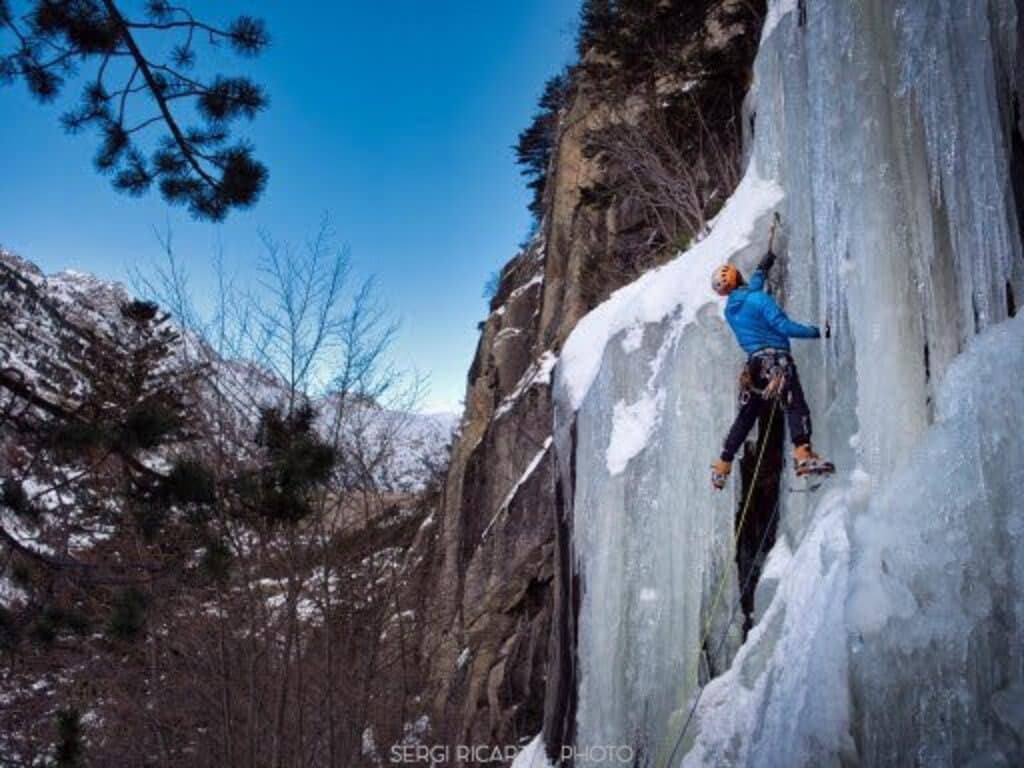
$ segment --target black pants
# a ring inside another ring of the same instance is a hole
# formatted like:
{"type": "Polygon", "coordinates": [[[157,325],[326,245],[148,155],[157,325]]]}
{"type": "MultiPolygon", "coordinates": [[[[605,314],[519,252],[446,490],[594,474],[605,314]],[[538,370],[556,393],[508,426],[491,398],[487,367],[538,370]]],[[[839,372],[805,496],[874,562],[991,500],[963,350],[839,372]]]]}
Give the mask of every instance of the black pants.
{"type": "Polygon", "coordinates": [[[739,412],[726,438],[721,456],[723,460],[731,462],[765,407],[770,407],[770,401],[758,393],[767,386],[773,372],[783,372],[785,380],[778,402],[785,412],[791,439],[794,445],[802,445],[810,442],[812,430],[809,410],[803,392],[795,363],[790,355],[784,352],[765,352],[752,355],[746,364],[750,386],[741,387],[739,412]]]}

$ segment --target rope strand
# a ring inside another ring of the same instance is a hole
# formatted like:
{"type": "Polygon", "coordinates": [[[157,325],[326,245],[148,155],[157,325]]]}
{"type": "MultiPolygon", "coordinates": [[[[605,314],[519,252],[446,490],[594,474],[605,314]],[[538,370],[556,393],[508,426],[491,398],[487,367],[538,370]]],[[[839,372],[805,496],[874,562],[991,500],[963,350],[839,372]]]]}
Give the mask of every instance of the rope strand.
{"type": "MultiPolygon", "coordinates": [[[[761,445],[751,482],[742,508],[739,522],[732,538],[729,559],[733,558],[744,526],[765,453],[778,406],[778,400],[774,398],[766,430],[761,440],[761,445]]],[[[715,595],[704,628],[698,648],[698,655],[704,649],[711,632],[711,623],[729,573],[726,569],[719,580],[715,595]]],[[[704,689],[700,687],[689,711],[687,718],[670,754],[666,768],[670,768],[692,720],[704,689]]],[[[714,653],[716,657],[723,646],[737,609],[742,601],[742,595],[748,587],[753,573],[751,568],[740,591],[740,599],[736,601],[730,613],[729,620],[714,653]]],[[[773,522],[777,517],[780,502],[777,498],[774,511],[757,549],[757,558],[761,555],[773,522]]]]}

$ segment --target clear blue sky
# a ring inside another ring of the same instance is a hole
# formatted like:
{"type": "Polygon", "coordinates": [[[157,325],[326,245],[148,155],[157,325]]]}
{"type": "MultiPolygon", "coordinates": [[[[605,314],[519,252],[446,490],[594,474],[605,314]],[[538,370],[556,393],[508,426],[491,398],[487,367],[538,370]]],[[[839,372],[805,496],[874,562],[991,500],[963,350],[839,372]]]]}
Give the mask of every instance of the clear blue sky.
{"type": "Polygon", "coordinates": [[[129,265],[146,265],[159,257],[153,227],[172,226],[176,248],[201,292],[218,236],[230,269],[251,275],[257,251],[257,227],[266,227],[276,238],[298,243],[314,230],[322,214],[328,211],[360,274],[377,274],[385,301],[403,320],[395,355],[398,364],[430,374],[431,392],[424,410],[455,410],[463,398],[466,375],[477,339],[476,323],[487,314],[481,290],[488,276],[512,256],[528,228],[527,193],[509,148],[531,116],[545,80],[570,60],[579,0],[418,0],[314,2],[260,0],[244,3],[189,3],[209,20],[222,21],[242,11],[267,20],[273,45],[255,62],[224,57],[225,69],[246,70],[270,91],[271,108],[244,129],[272,174],[261,203],[219,225],[193,223],[184,210],[166,207],[156,194],[139,200],[120,195],[90,165],[96,144],[94,135],[66,136],[57,123],[62,104],[40,106],[29,98],[22,84],[0,88],[4,197],[0,213],[0,244],[52,271],[71,267],[124,281],[129,265]]]}

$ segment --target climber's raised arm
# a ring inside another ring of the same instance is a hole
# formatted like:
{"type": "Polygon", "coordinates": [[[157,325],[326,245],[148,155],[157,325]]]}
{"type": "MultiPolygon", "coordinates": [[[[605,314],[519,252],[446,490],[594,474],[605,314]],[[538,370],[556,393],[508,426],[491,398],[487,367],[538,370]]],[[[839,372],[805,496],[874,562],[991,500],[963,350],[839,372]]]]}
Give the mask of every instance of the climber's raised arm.
{"type": "Polygon", "coordinates": [[[768,273],[774,264],[776,257],[775,253],[769,249],[765,255],[763,256],[750,280],[749,287],[751,291],[762,291],[764,286],[768,273]]]}

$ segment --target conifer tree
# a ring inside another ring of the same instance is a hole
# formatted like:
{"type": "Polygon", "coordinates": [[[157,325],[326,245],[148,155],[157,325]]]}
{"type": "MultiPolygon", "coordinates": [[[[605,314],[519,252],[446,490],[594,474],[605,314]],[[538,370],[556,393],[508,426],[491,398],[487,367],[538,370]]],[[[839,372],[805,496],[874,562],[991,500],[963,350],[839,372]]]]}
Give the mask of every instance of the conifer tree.
{"type": "Polygon", "coordinates": [[[0,431],[16,449],[16,462],[7,461],[0,480],[0,504],[10,515],[0,525],[0,552],[6,552],[10,578],[28,596],[14,613],[0,617],[0,644],[13,651],[22,640],[43,645],[87,635],[91,628],[106,626],[109,636],[128,640],[144,625],[148,590],[155,580],[188,568],[187,555],[203,537],[213,499],[200,462],[185,457],[170,459],[170,471],[160,468],[168,460],[158,457],[169,445],[186,446],[194,407],[189,393],[203,370],[180,361],[181,339],[164,314],[148,302],[128,302],[119,309],[123,320],[110,333],[82,326],[48,305],[47,299],[4,267],[8,290],[22,292],[53,320],[64,360],[49,372],[63,384],[53,392],[27,384],[9,369],[0,370],[0,389],[8,406],[0,416],[0,431]],[[98,531],[106,550],[81,553],[73,542],[94,537],[98,531]],[[176,535],[160,538],[172,528],[176,535]],[[23,531],[40,531],[26,538],[23,531]]]}
{"type": "Polygon", "coordinates": [[[516,161],[521,167],[521,174],[529,179],[527,186],[533,192],[529,210],[538,221],[543,213],[543,196],[548,170],[556,140],[560,110],[567,105],[572,92],[573,80],[571,70],[566,70],[547,81],[538,105],[539,109],[529,126],[520,133],[515,147],[516,161]]]}
{"type": "Polygon", "coordinates": [[[579,30],[577,37],[577,50],[581,60],[590,49],[605,50],[611,48],[611,42],[616,30],[616,5],[615,0],[584,0],[580,12],[579,30]]]}
{"type": "Polygon", "coordinates": [[[85,81],[78,104],[65,112],[61,122],[70,133],[93,128],[101,138],[94,162],[98,171],[111,176],[115,189],[138,197],[156,185],[166,201],[187,206],[196,219],[222,220],[232,209],[250,206],[259,198],[268,178],[267,168],[254,158],[251,145],[232,136],[233,124],[240,119],[251,119],[268,105],[263,89],[249,78],[216,73],[205,76],[196,72],[200,49],[226,44],[243,57],[257,56],[270,41],[263,21],[242,14],[222,28],[196,18],[184,4],[171,4],[163,0],[149,0],[141,16],[130,15],[115,0],[0,0],[0,84],[22,81],[41,103],[55,101],[70,80],[85,81]]]}

